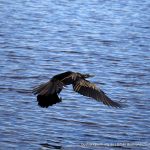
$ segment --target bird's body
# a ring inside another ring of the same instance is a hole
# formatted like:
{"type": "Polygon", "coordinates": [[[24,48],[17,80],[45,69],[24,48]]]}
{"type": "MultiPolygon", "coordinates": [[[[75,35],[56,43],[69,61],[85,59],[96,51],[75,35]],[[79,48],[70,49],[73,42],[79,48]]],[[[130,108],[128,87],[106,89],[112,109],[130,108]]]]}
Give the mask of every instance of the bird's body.
{"type": "Polygon", "coordinates": [[[72,84],[73,86],[74,91],[79,93],[85,96],[90,97],[98,101],[100,101],[104,103],[106,105],[114,107],[120,107],[122,106],[118,103],[113,101],[108,97],[106,95],[103,91],[97,88],[96,85],[86,80],[86,78],[91,77],[92,77],[92,75],[86,74],[77,73],[69,71],[53,76],[47,83],[42,84],[37,87],[33,89],[33,93],[36,94],[37,94],[37,98],[38,104],[42,107],[46,107],[51,106],[56,103],[61,102],[61,98],[58,97],[58,95],[65,86],[68,85],[72,84]]]}

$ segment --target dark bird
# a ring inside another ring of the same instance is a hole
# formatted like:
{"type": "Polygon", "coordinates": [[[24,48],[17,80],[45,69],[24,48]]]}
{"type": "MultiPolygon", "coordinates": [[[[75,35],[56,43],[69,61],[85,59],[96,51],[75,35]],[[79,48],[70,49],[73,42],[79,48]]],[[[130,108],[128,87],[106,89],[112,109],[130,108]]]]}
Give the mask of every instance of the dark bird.
{"type": "Polygon", "coordinates": [[[94,76],[89,74],[84,74],[68,71],[54,76],[46,83],[42,84],[32,90],[35,95],[37,95],[37,99],[39,106],[43,107],[47,107],[46,108],[62,101],[62,99],[58,97],[58,95],[65,86],[72,84],[74,91],[79,93],[85,96],[90,97],[98,101],[101,101],[103,104],[114,107],[121,107],[121,104],[117,102],[113,101],[101,90],[96,87],[96,85],[85,79],[94,76]]]}

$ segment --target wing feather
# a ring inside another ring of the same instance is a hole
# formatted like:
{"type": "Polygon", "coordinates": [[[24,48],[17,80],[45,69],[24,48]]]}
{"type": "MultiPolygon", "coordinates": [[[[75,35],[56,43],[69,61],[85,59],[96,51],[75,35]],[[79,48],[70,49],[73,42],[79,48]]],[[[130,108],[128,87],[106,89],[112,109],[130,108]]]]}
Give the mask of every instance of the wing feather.
{"type": "Polygon", "coordinates": [[[121,105],[120,104],[116,102],[111,100],[103,91],[97,88],[95,84],[89,82],[89,81],[82,79],[79,80],[73,84],[73,87],[74,91],[75,91],[85,96],[90,97],[98,101],[104,102],[103,103],[103,104],[114,107],[121,107],[121,105]]]}
{"type": "Polygon", "coordinates": [[[78,76],[77,74],[72,72],[73,73],[71,73],[67,76],[60,80],[62,82],[66,85],[71,84],[75,81],[76,81],[76,80],[78,76]]]}
{"type": "Polygon", "coordinates": [[[38,86],[39,87],[35,87],[32,92],[36,95],[36,94],[43,95],[47,95],[52,94],[56,92],[57,93],[63,88],[64,84],[60,81],[59,80],[55,81],[55,82],[54,84],[51,80],[47,82],[38,86]]]}
{"type": "Polygon", "coordinates": [[[53,77],[52,79],[45,83],[40,85],[39,86],[34,88],[33,91],[34,94],[47,95],[55,93],[55,92],[58,93],[62,90],[65,85],[71,84],[75,81],[78,76],[76,73],[72,72],[64,72],[66,73],[59,74],[53,77]]]}

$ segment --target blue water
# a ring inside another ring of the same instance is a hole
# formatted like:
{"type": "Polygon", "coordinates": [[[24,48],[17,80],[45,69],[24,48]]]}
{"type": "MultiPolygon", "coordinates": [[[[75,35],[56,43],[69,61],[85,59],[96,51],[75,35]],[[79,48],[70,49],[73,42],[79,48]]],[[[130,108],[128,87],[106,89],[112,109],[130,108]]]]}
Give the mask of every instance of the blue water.
{"type": "Polygon", "coordinates": [[[125,149],[146,150],[150,149],[150,91],[150,8],[150,0],[108,0],[92,0],[88,1],[74,0],[49,0],[27,0],[12,0],[0,0],[0,149],[34,150],[57,149],[110,149],[125,149]],[[41,108],[37,105],[36,98],[31,92],[32,88],[37,85],[48,80],[54,75],[69,70],[84,73],[88,73],[95,74],[96,77],[89,79],[102,89],[114,100],[121,100],[126,101],[127,108],[119,109],[110,108],[98,102],[73,92],[71,85],[62,92],[63,102],[46,109],[41,108]],[[119,147],[110,145],[116,143],[127,143],[127,146],[122,145],[119,147]]]}

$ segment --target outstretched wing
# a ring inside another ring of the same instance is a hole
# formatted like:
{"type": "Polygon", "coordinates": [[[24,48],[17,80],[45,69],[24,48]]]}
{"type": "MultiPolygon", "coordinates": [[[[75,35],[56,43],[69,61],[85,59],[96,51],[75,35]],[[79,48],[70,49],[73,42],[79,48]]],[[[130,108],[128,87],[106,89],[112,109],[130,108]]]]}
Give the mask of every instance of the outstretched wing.
{"type": "Polygon", "coordinates": [[[58,93],[61,91],[64,85],[63,83],[58,80],[54,82],[52,82],[51,80],[34,88],[32,92],[36,95],[36,94],[43,95],[47,95],[55,93],[55,92],[58,93]]]}
{"type": "Polygon", "coordinates": [[[98,101],[104,102],[103,103],[103,104],[114,107],[120,107],[122,106],[118,103],[113,101],[101,90],[96,87],[95,84],[91,83],[88,81],[83,79],[79,79],[78,81],[73,84],[73,87],[74,91],[75,91],[85,96],[90,97],[98,101]]]}
{"type": "Polygon", "coordinates": [[[64,77],[61,79],[60,80],[63,84],[67,85],[72,84],[76,81],[79,76],[80,78],[79,74],[72,72],[66,72],[64,77]]]}
{"type": "Polygon", "coordinates": [[[45,95],[47,95],[55,93],[60,93],[60,92],[63,88],[65,85],[72,84],[76,79],[78,75],[77,74],[70,71],[68,71],[63,73],[62,73],[54,76],[51,80],[46,83],[40,85],[34,88],[33,91],[34,94],[45,95]]]}

